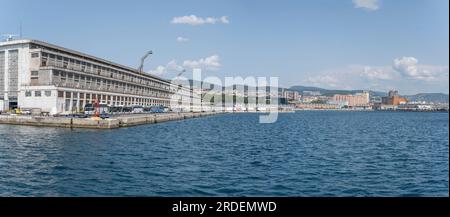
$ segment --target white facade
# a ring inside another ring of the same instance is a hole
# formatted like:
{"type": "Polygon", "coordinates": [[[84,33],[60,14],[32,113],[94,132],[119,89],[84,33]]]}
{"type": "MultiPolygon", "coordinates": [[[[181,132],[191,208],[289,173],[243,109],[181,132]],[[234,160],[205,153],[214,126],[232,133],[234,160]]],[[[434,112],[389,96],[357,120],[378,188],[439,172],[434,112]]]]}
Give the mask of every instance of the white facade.
{"type": "Polygon", "coordinates": [[[130,106],[134,105],[149,106],[170,106],[170,100],[174,93],[178,94],[179,104],[188,105],[192,108],[192,101],[198,101],[198,97],[189,88],[177,86],[164,79],[149,74],[141,73],[134,69],[102,59],[47,43],[33,40],[14,40],[0,43],[0,111],[5,111],[14,108],[37,108],[44,112],[52,114],[76,113],[81,112],[86,104],[91,103],[95,100],[110,106],[130,106]]]}
{"type": "Polygon", "coordinates": [[[24,57],[29,51],[29,47],[25,44],[18,44],[6,42],[4,43],[0,43],[0,67],[3,69],[0,69],[0,82],[3,82],[0,85],[0,106],[1,104],[0,110],[5,110],[9,109],[10,104],[16,104],[18,99],[19,91],[20,84],[24,83],[30,79],[26,76],[29,69],[29,58],[24,57]]]}

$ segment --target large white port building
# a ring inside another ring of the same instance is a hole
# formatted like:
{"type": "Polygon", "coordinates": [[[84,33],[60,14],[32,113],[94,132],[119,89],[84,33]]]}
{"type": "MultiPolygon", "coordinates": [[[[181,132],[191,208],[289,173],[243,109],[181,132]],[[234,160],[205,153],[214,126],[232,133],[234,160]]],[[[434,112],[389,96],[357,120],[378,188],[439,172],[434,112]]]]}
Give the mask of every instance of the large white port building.
{"type": "Polygon", "coordinates": [[[96,100],[101,103],[111,106],[131,106],[135,105],[146,106],[169,106],[171,97],[176,91],[179,96],[179,104],[190,105],[188,109],[192,109],[193,99],[197,98],[190,87],[181,86],[173,84],[168,80],[147,73],[143,73],[135,69],[79,52],[37,40],[11,40],[0,43],[0,112],[16,108],[31,108],[38,109],[51,114],[64,114],[81,112],[86,104],[91,103],[96,100]]]}

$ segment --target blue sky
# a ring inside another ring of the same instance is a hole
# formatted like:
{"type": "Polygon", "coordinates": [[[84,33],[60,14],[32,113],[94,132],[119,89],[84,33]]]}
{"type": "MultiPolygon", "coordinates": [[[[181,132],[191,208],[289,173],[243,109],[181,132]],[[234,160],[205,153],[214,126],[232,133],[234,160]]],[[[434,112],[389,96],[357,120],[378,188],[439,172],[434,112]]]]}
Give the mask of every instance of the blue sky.
{"type": "Polygon", "coordinates": [[[133,1],[53,1],[49,0],[31,1],[18,0],[12,1],[0,0],[0,33],[18,33],[21,22],[24,38],[38,39],[91,54],[136,68],[140,57],[148,50],[155,52],[146,63],[145,70],[168,78],[172,77],[182,68],[201,67],[205,76],[278,76],[282,86],[301,85],[343,89],[368,89],[381,90],[396,89],[405,94],[421,92],[449,92],[448,80],[449,50],[449,4],[447,0],[319,0],[301,1],[235,0],[133,1]]]}

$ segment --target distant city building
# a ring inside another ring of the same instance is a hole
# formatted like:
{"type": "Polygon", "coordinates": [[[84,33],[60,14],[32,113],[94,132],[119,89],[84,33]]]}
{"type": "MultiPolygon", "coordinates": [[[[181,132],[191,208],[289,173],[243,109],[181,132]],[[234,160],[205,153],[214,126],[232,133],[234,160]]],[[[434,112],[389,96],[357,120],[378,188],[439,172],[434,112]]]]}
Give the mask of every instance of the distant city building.
{"type": "Polygon", "coordinates": [[[364,93],[360,93],[353,95],[347,95],[335,94],[331,100],[337,104],[344,104],[348,106],[349,107],[365,107],[369,106],[369,93],[367,92],[362,92],[364,93]]]}
{"type": "Polygon", "coordinates": [[[284,90],[282,93],[282,97],[287,99],[289,101],[299,101],[301,95],[296,91],[284,90]]]}
{"type": "Polygon", "coordinates": [[[399,96],[398,91],[394,90],[392,90],[388,92],[388,96],[384,97],[382,97],[382,102],[380,102],[384,105],[391,105],[396,106],[398,105],[407,103],[409,101],[405,98],[403,98],[399,96]]]}
{"type": "Polygon", "coordinates": [[[375,104],[382,103],[382,97],[378,96],[372,96],[371,95],[370,100],[369,102],[372,104],[375,104]]]}
{"type": "Polygon", "coordinates": [[[396,90],[391,90],[388,92],[388,96],[390,97],[399,96],[398,91],[396,90]]]}

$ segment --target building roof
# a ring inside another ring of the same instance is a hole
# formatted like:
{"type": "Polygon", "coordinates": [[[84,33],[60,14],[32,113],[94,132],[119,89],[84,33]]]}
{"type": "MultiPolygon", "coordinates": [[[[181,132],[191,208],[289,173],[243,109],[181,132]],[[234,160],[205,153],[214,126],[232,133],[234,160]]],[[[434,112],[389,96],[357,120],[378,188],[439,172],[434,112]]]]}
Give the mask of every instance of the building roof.
{"type": "Polygon", "coordinates": [[[161,77],[153,75],[146,73],[142,73],[137,70],[137,69],[127,66],[116,63],[113,62],[108,60],[97,57],[91,55],[66,48],[56,45],[41,41],[37,40],[27,39],[18,39],[20,40],[15,40],[0,42],[0,46],[3,46],[19,44],[27,44],[29,43],[38,45],[54,49],[59,50],[89,59],[96,60],[94,61],[102,62],[106,64],[129,71],[130,71],[138,75],[141,75],[156,79],[170,83],[170,81],[161,77]]]}

